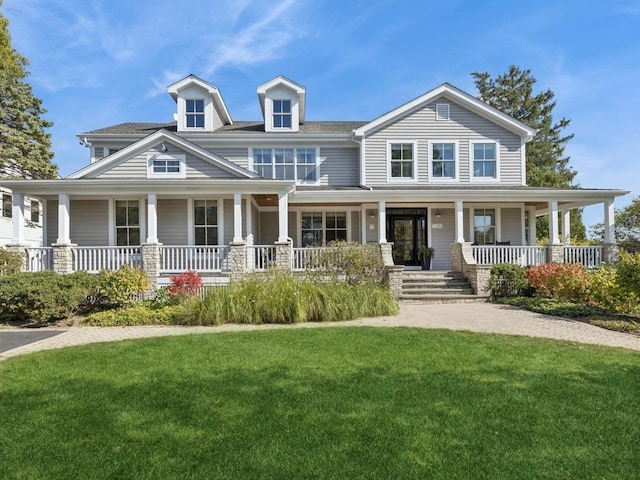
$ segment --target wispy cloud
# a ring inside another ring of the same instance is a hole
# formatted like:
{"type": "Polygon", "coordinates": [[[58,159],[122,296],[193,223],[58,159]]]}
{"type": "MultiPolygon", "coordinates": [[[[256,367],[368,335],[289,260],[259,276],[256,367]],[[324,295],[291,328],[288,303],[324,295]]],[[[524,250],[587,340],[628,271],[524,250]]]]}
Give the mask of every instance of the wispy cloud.
{"type": "MultiPolygon", "coordinates": [[[[273,8],[270,5],[269,12],[265,17],[254,22],[243,28],[238,32],[233,32],[224,39],[222,44],[215,49],[203,71],[203,75],[209,77],[218,70],[227,66],[249,65],[270,60],[276,58],[284,47],[299,33],[288,23],[286,14],[293,8],[296,2],[295,0],[284,0],[273,8]]],[[[245,2],[246,7],[249,2],[245,2]]]]}

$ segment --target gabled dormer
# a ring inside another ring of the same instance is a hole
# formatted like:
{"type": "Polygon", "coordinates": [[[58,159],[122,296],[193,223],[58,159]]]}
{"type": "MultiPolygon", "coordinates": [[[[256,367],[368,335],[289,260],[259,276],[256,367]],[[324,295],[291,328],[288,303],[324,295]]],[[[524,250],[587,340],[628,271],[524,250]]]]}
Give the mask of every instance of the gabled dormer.
{"type": "Polygon", "coordinates": [[[299,125],[304,123],[305,107],[305,99],[306,91],[304,87],[290,80],[283,76],[278,76],[272,80],[261,85],[257,89],[264,120],[266,132],[299,132],[299,125]]]}
{"type": "Polygon", "coordinates": [[[217,87],[193,75],[189,76],[169,86],[168,91],[177,104],[177,110],[176,119],[178,132],[211,132],[225,125],[231,125],[233,122],[220,93],[217,87]]]}

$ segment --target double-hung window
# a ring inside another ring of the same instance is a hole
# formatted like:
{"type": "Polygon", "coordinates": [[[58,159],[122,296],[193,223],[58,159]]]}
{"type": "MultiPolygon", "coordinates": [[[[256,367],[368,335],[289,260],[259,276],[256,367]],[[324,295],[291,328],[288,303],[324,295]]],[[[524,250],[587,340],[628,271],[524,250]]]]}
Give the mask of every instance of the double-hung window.
{"type": "Polygon", "coordinates": [[[473,143],[473,176],[477,178],[497,178],[497,149],[495,143],[473,143]]]}
{"type": "Polygon", "coordinates": [[[6,193],[2,193],[2,216],[6,218],[12,218],[12,198],[11,194],[6,193]]]}
{"type": "Polygon", "coordinates": [[[294,148],[274,148],[275,170],[275,179],[294,179],[295,171],[294,152],[294,148]]]}
{"type": "Polygon", "coordinates": [[[414,161],[415,155],[413,143],[392,143],[389,145],[390,155],[390,177],[393,179],[414,179],[414,161]]]}
{"type": "Polygon", "coordinates": [[[30,203],[30,221],[33,223],[40,223],[40,204],[39,202],[35,200],[31,200],[30,203]]]}
{"type": "Polygon", "coordinates": [[[217,200],[194,200],[194,243],[197,245],[218,245],[218,215],[217,200]]]}
{"type": "Polygon", "coordinates": [[[186,99],[186,106],[185,110],[186,114],[186,128],[204,128],[205,124],[204,100],[200,99],[186,99]]]}
{"type": "Polygon", "coordinates": [[[448,143],[440,142],[431,144],[432,169],[431,173],[433,179],[455,179],[456,166],[455,164],[456,158],[456,143],[448,143]]]}
{"type": "Polygon", "coordinates": [[[136,246],[141,244],[140,239],[140,212],[138,200],[115,200],[115,219],[116,241],[116,246],[136,246]]]}
{"type": "Polygon", "coordinates": [[[495,209],[481,209],[474,209],[474,242],[480,245],[490,245],[495,244],[496,238],[496,214],[495,209]]]}
{"type": "Polygon", "coordinates": [[[333,241],[347,241],[347,212],[302,212],[301,232],[302,244],[303,247],[314,245],[318,245],[333,241]]]}
{"type": "Polygon", "coordinates": [[[273,100],[273,128],[292,128],[292,119],[291,100],[273,100]]]}
{"type": "Polygon", "coordinates": [[[299,182],[315,182],[317,179],[317,157],[315,148],[302,148],[281,147],[277,148],[253,148],[253,171],[264,178],[286,180],[295,180],[299,182]]]}

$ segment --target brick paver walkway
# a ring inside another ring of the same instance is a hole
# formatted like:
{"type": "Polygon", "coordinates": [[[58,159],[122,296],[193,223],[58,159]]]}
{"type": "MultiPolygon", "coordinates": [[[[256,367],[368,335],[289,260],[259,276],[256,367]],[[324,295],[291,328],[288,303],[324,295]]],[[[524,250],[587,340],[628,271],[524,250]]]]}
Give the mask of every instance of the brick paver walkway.
{"type": "MultiPolygon", "coordinates": [[[[65,329],[61,334],[7,351],[0,355],[0,359],[38,351],[62,348],[91,343],[116,341],[141,338],[202,333],[211,333],[286,328],[330,328],[336,326],[412,327],[417,328],[461,330],[467,331],[548,338],[573,342],[640,350],[640,336],[610,331],[572,320],[546,316],[515,308],[487,303],[467,303],[465,304],[439,304],[433,305],[401,304],[399,315],[394,317],[365,318],[347,322],[298,324],[292,325],[226,325],[215,327],[181,327],[177,326],[157,327],[76,327],[65,329]]],[[[6,328],[0,331],[11,331],[6,328]]]]}

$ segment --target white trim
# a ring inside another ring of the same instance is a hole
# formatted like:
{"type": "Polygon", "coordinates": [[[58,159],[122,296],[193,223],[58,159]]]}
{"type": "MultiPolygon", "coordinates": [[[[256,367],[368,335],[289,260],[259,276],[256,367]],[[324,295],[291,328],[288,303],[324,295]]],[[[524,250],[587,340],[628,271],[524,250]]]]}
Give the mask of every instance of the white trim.
{"type": "Polygon", "coordinates": [[[298,185],[319,185],[321,176],[321,167],[320,146],[299,146],[283,145],[279,145],[265,146],[256,146],[248,148],[249,157],[248,168],[256,175],[260,178],[267,178],[261,177],[256,173],[255,168],[257,164],[254,164],[254,150],[269,150],[271,153],[271,161],[270,165],[272,170],[270,179],[274,180],[276,175],[276,166],[282,166],[286,165],[293,166],[294,179],[284,179],[278,181],[290,181],[294,182],[298,185]],[[305,181],[298,178],[298,166],[309,166],[315,165],[315,181],[305,181]],[[293,150],[293,164],[276,163],[275,158],[275,150],[286,150],[284,149],[293,150]],[[315,164],[298,163],[298,150],[314,150],[315,164]]]}
{"type": "Polygon", "coordinates": [[[168,91],[173,99],[177,101],[179,97],[180,91],[189,86],[194,85],[198,86],[205,90],[210,96],[216,107],[216,109],[219,113],[222,121],[226,124],[234,124],[221,95],[217,87],[207,82],[192,74],[168,86],[168,91]]]}
{"type": "Polygon", "coordinates": [[[523,186],[527,185],[526,162],[526,142],[525,138],[522,138],[521,141],[520,153],[521,171],[521,183],[523,186]]]}
{"type": "Polygon", "coordinates": [[[186,179],[186,155],[182,154],[171,154],[163,153],[161,154],[147,154],[147,178],[171,178],[186,179]],[[154,172],[154,163],[156,160],[161,161],[179,161],[179,173],[162,173],[154,172]]]}
{"type": "Polygon", "coordinates": [[[13,192],[12,197],[12,243],[16,245],[20,245],[24,243],[25,239],[25,195],[22,193],[13,192]]]}
{"type": "Polygon", "coordinates": [[[502,207],[500,206],[496,206],[495,209],[496,220],[495,221],[495,242],[502,241],[502,231],[501,233],[502,225],[502,207]]]}
{"type": "Polygon", "coordinates": [[[460,167],[459,140],[447,139],[430,139],[428,142],[428,179],[429,183],[460,183],[460,167]],[[454,178],[448,177],[434,177],[432,173],[433,168],[433,144],[454,144],[454,178]]]}
{"type": "Polygon", "coordinates": [[[242,195],[239,193],[234,193],[233,200],[233,243],[243,243],[242,228],[242,195]]]}
{"type": "Polygon", "coordinates": [[[354,130],[354,136],[362,137],[405,116],[431,102],[442,95],[468,109],[504,127],[529,141],[535,135],[536,130],[492,107],[469,94],[445,82],[440,86],[435,88],[397,108],[354,130]]]}
{"type": "MultiPolygon", "coordinates": [[[[156,193],[148,193],[147,198],[147,218],[148,222],[147,235],[146,239],[144,243],[158,243],[158,201],[156,193]]],[[[142,243],[142,236],[141,241],[142,243]]]]}
{"type": "Polygon", "coordinates": [[[146,211],[148,207],[145,197],[131,197],[113,198],[113,197],[109,199],[109,210],[108,214],[109,220],[109,233],[108,237],[110,246],[116,246],[117,240],[116,234],[115,203],[117,201],[138,201],[138,206],[139,221],[138,223],[140,244],[145,243],[147,230],[146,227],[146,220],[147,218],[146,211]]]}
{"type": "Polygon", "coordinates": [[[498,183],[501,181],[500,174],[500,142],[493,140],[488,140],[473,139],[469,141],[469,147],[468,164],[470,181],[474,183],[498,183]],[[475,160],[474,153],[474,146],[478,144],[493,144],[495,147],[495,177],[480,176],[476,177],[474,173],[474,164],[475,160]]]}
{"type": "Polygon", "coordinates": [[[417,140],[413,139],[414,140],[395,139],[391,140],[387,139],[386,142],[386,158],[387,180],[388,183],[418,183],[417,166],[417,157],[418,155],[417,140]],[[392,145],[401,145],[404,144],[412,144],[412,177],[394,177],[391,175],[392,171],[391,166],[392,159],[391,158],[391,149],[392,145]]]}
{"type": "Polygon", "coordinates": [[[378,203],[378,243],[382,244],[383,243],[387,243],[386,230],[386,205],[384,200],[380,200],[378,203]]]}
{"type": "MultiPolygon", "coordinates": [[[[224,216],[224,198],[218,197],[219,198],[204,199],[207,200],[216,200],[217,211],[218,243],[220,245],[225,245],[226,243],[225,239],[224,216]]],[[[194,236],[195,238],[195,231],[194,236]]]]}
{"type": "MultiPolygon", "coordinates": [[[[257,92],[265,122],[265,126],[270,124],[266,121],[269,117],[266,106],[267,93],[277,87],[283,87],[292,92],[295,96],[296,100],[297,120],[297,124],[304,123],[305,119],[306,90],[305,87],[281,75],[257,87],[257,92]]],[[[292,110],[294,107],[292,101],[292,110]]],[[[292,128],[293,126],[293,117],[292,119],[292,128]]],[[[299,128],[295,128],[296,132],[299,128]]]]}
{"type": "Polygon", "coordinates": [[[67,244],[71,243],[70,234],[70,195],[66,193],[60,193],[58,196],[58,235],[56,243],[61,244],[67,244]]]}
{"type": "Polygon", "coordinates": [[[558,203],[556,200],[548,201],[549,217],[549,243],[553,245],[559,244],[558,230],[558,203]]]}

